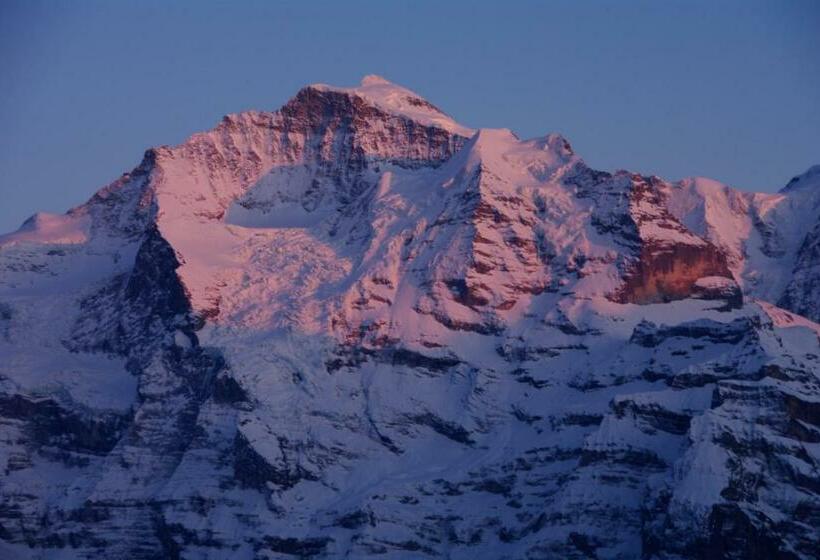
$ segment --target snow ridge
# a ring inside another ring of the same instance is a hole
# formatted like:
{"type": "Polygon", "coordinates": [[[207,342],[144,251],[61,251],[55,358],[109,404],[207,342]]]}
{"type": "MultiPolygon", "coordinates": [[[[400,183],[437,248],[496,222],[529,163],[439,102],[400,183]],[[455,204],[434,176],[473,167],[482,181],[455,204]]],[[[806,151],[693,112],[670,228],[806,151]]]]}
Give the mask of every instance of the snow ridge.
{"type": "Polygon", "coordinates": [[[62,217],[40,213],[0,240],[0,552],[2,558],[364,558],[789,558],[816,558],[820,509],[817,474],[820,463],[820,192],[816,166],[776,194],[746,193],[701,177],[672,183],[657,177],[590,169],[560,134],[521,141],[511,130],[465,128],[410,90],[369,75],[355,88],[309,85],[276,112],[240,112],[178,146],[149,149],[141,164],[62,217]]]}

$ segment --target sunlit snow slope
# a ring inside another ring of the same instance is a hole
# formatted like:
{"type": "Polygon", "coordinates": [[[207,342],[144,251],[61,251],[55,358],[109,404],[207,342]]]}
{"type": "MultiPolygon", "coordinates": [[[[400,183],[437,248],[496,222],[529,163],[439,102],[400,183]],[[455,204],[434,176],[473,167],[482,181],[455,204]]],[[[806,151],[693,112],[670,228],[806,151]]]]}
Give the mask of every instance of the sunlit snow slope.
{"type": "Polygon", "coordinates": [[[149,149],[139,166],[63,216],[37,214],[0,242],[0,557],[5,558],[570,558],[817,558],[820,529],[820,167],[812,168],[775,194],[747,193],[701,177],[671,183],[650,175],[591,170],[559,134],[522,141],[512,131],[465,128],[419,95],[374,75],[355,88],[308,85],[278,111],[238,113],[178,146],[149,149]]]}

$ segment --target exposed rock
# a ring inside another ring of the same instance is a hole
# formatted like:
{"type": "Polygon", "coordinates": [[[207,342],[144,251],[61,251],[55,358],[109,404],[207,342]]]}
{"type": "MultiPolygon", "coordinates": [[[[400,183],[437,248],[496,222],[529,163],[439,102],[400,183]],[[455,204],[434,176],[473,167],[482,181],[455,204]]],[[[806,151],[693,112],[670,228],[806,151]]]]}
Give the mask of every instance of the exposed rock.
{"type": "Polygon", "coordinates": [[[40,214],[0,240],[0,554],[4,558],[419,558],[814,558],[820,523],[820,378],[820,326],[817,321],[817,192],[812,171],[778,194],[747,194],[701,178],[672,183],[628,172],[605,173],[588,168],[559,134],[521,141],[510,130],[469,130],[411,91],[370,75],[357,89],[310,85],[278,111],[229,114],[216,128],[176,146],[150,149],[139,166],[63,216],[40,214]]]}

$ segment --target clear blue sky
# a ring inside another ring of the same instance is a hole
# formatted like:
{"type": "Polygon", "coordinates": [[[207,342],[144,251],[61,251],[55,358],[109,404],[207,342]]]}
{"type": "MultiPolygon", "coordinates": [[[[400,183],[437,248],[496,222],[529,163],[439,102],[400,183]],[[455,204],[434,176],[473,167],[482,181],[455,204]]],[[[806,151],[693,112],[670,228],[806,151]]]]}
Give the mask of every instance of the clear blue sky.
{"type": "Polygon", "coordinates": [[[589,164],[602,169],[626,168],[674,179],[692,175],[709,176],[745,189],[775,190],[820,159],[820,2],[812,0],[673,2],[422,2],[227,2],[79,1],[1,0],[0,13],[0,231],[10,231],[36,210],[63,212],[138,163],[144,150],[153,145],[179,143],[195,131],[211,128],[223,114],[251,108],[275,110],[305,84],[319,82],[352,86],[365,74],[376,73],[415,90],[470,127],[509,127],[523,137],[562,132],[589,164]]]}

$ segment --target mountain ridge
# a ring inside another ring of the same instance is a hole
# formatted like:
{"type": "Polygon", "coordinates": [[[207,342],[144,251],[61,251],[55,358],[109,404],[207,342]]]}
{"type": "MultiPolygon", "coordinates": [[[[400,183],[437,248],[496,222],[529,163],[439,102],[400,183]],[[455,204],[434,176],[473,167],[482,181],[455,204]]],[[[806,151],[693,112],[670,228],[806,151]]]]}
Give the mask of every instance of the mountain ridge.
{"type": "Polygon", "coordinates": [[[136,558],[438,557],[559,558],[814,558],[820,507],[818,487],[820,312],[819,191],[803,187],[773,194],[744,193],[702,178],[673,183],[627,171],[608,173],[589,168],[560,134],[520,141],[510,130],[463,128],[416,94],[377,77],[367,77],[358,89],[308,85],[277,112],[242,112],[174,147],[152,148],[135,168],[63,216],[39,215],[15,233],[0,237],[0,352],[0,420],[7,435],[1,446],[0,549],[6,557],[89,558],[102,554],[136,558]]]}

